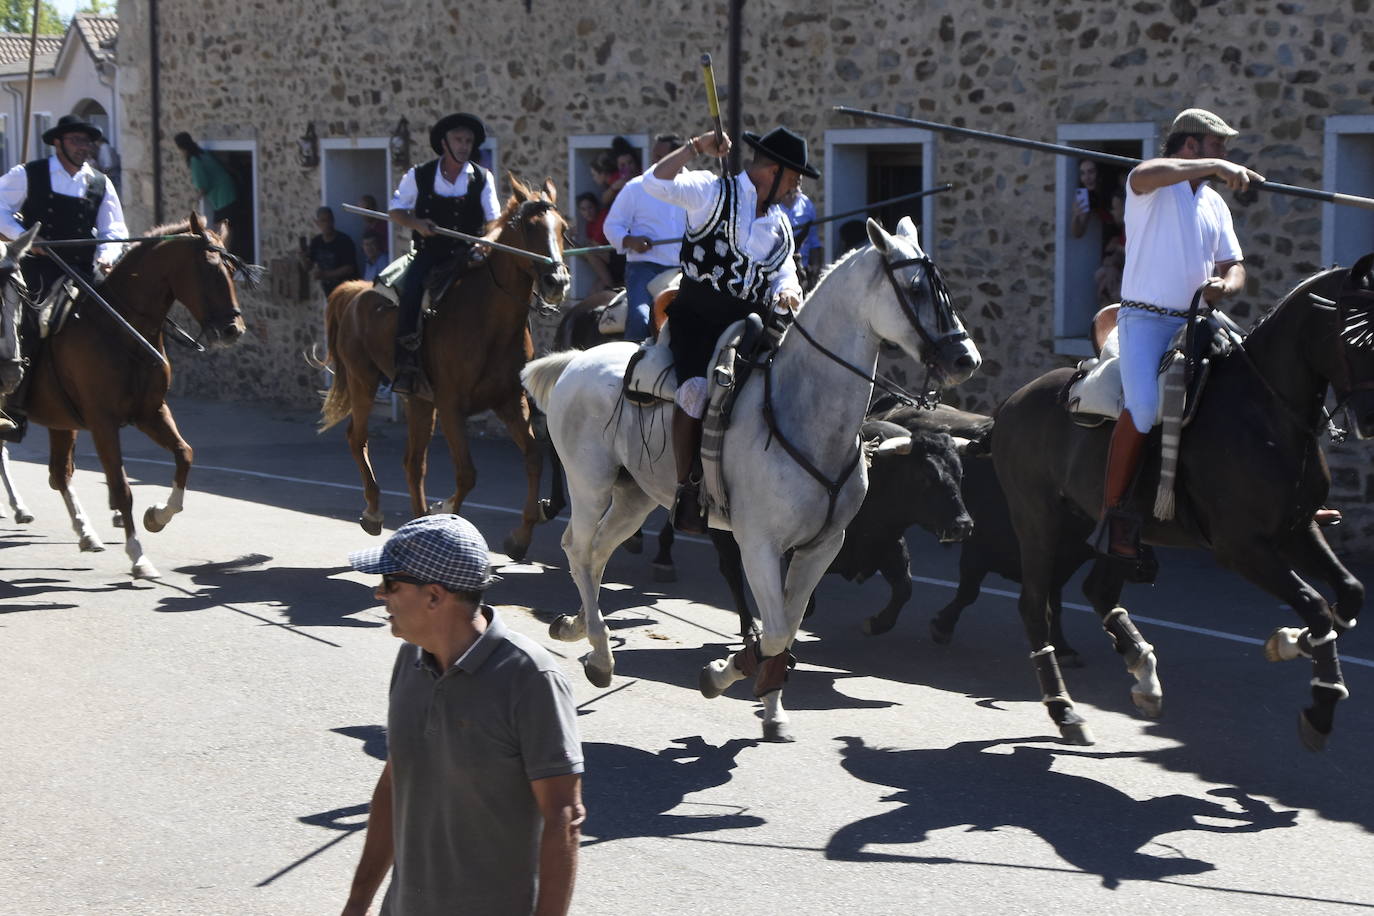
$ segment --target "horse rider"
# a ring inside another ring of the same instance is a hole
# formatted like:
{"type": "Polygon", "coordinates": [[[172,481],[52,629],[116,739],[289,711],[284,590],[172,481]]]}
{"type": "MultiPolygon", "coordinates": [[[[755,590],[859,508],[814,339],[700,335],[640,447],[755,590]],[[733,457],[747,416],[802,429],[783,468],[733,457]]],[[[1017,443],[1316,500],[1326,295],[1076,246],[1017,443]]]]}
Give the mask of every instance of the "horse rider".
{"type": "Polygon", "coordinates": [[[495,240],[500,226],[485,230],[501,213],[494,175],[472,159],[487,137],[483,121],[471,114],[459,112],[442,117],[430,130],[430,146],[439,157],[406,171],[389,203],[389,215],[393,222],[412,230],[415,255],[401,284],[397,323],[393,390],[402,394],[413,394],[419,377],[419,314],[427,280],[433,268],[455,261],[454,270],[485,258],[488,248],[436,233],[439,227],[495,240]]]}
{"type": "Polygon", "coordinates": [[[1094,536],[1094,546],[1109,556],[1132,560],[1138,557],[1140,519],[1123,508],[1139,466],[1144,445],[1159,409],[1158,367],[1175,333],[1185,324],[1194,293],[1200,288],[1208,304],[1242,291],[1247,277],[1230,212],[1221,196],[1206,183],[1216,177],[1234,191],[1243,191],[1264,177],[1226,159],[1226,141],[1238,134],[1216,114],[1197,108],[1180,112],[1173,122],[1160,157],[1144,161],[1128,174],[1125,212],[1126,248],[1118,329],[1124,406],[1111,437],[1104,482],[1103,520],[1094,536]]]}
{"type": "Polygon", "coordinates": [[[678,382],[671,430],[679,483],[673,513],[674,526],[682,532],[703,533],[707,526],[700,494],[699,450],[708,395],[707,372],[718,337],[732,323],[751,313],[765,314],[771,333],[780,333],[800,305],[802,293],[795,264],[790,219],[780,203],[804,176],[818,178],[820,173],[809,163],[806,139],[782,126],[762,136],[746,131],[743,136],[755,155],[738,175],[719,176],[704,170],[682,171],[695,155],[725,158],[731,147],[730,137],[713,131],[694,138],[658,161],[642,183],[649,195],[687,210],[687,230],[679,253],[683,274],[677,297],[667,311],[671,329],[669,342],[678,382]]]}
{"type": "MultiPolygon", "coordinates": [[[[0,177],[0,237],[9,243],[38,221],[42,223],[42,237],[56,239],[102,239],[125,238],[128,234],[118,193],[108,179],[90,164],[103,133],[99,127],[69,113],[41,135],[44,143],[54,147],[53,155],[16,166],[0,177]]],[[[37,243],[20,266],[30,297],[38,303],[59,290],[67,276],[37,243]]],[[[108,244],[64,248],[60,257],[87,280],[94,282],[97,265],[106,273],[122,251],[120,245],[108,244]]],[[[33,309],[24,309],[20,335],[30,340],[35,339],[37,316],[33,309]]],[[[0,412],[0,436],[16,430],[16,423],[0,412]]]]}

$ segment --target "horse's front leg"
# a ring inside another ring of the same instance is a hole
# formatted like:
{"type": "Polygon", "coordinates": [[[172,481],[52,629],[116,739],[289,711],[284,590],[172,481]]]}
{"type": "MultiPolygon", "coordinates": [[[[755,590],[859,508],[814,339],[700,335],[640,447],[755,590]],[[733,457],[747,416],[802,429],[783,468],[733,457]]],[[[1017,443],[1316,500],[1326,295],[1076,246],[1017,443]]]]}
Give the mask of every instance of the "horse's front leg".
{"type": "MultiPolygon", "coordinates": [[[[13,482],[10,468],[8,452],[4,444],[0,442],[0,480],[3,480],[9,503],[14,515],[15,521],[20,524],[27,524],[34,521],[34,517],[24,503],[13,482]]],[[[4,517],[1,512],[0,517],[4,517]]]]}
{"type": "Polygon", "coordinates": [[[1265,645],[1266,657],[1272,661],[1289,660],[1302,656],[1312,659],[1313,673],[1311,684],[1313,705],[1300,712],[1299,735],[1304,746],[1311,750],[1324,750],[1333,727],[1336,704],[1349,695],[1341,673],[1335,640],[1340,631],[1324,598],[1292,569],[1285,554],[1269,542],[1249,542],[1240,549],[1217,549],[1218,559],[1296,610],[1305,625],[1301,628],[1280,628],[1271,635],[1265,645]]]}
{"type": "Polygon", "coordinates": [[[188,476],[193,459],[193,450],[180,435],[168,405],[164,401],[154,419],[137,423],[138,428],[157,444],[171,452],[175,462],[174,482],[167,503],[151,506],[144,512],[144,529],[154,533],[162,531],[175,514],[182,511],[188,476]]]}
{"type": "MultiPolygon", "coordinates": [[[[425,489],[428,447],[433,435],[436,417],[436,407],[432,402],[411,396],[406,398],[407,440],[403,460],[411,506],[412,517],[420,517],[430,510],[426,504],[425,489]]],[[[436,507],[436,511],[456,511],[455,509],[436,507]]]]}
{"type": "Polygon", "coordinates": [[[1329,609],[1338,630],[1343,633],[1355,625],[1364,600],[1364,587],[1335,556],[1315,521],[1296,534],[1292,542],[1284,545],[1284,553],[1301,575],[1328,583],[1335,592],[1336,599],[1329,609]]]}
{"type": "Polygon", "coordinates": [[[534,438],[530,424],[527,404],[524,396],[520,395],[497,408],[495,412],[505,425],[511,437],[523,455],[527,482],[527,492],[520,525],[509,533],[503,545],[504,552],[514,561],[518,562],[524,559],[531,543],[534,526],[544,519],[539,493],[543,462],[542,450],[534,438]]]}
{"type": "Polygon", "coordinates": [[[60,493],[68,511],[72,527],[79,540],[79,547],[82,552],[102,552],[106,547],[95,530],[71,487],[74,470],[74,451],[77,434],[76,430],[64,430],[50,429],[49,486],[60,493]]]}
{"type": "Polygon", "coordinates": [[[118,427],[111,424],[93,424],[90,430],[93,442],[105,473],[111,507],[121,514],[125,539],[125,551],[132,564],[132,576],[137,579],[159,578],[160,574],[145,556],[133,522],[132,507],[132,492],[122,465],[122,454],[118,427]]]}

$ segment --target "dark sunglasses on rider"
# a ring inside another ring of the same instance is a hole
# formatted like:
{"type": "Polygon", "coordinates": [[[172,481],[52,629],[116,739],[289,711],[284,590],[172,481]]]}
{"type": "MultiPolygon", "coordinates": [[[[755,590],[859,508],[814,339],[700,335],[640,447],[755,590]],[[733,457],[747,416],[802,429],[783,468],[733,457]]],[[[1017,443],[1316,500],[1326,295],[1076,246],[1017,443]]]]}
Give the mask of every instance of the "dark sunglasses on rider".
{"type": "Polygon", "coordinates": [[[394,591],[395,586],[401,584],[407,584],[421,587],[432,583],[408,575],[397,573],[389,573],[382,576],[383,589],[388,593],[394,591]]]}

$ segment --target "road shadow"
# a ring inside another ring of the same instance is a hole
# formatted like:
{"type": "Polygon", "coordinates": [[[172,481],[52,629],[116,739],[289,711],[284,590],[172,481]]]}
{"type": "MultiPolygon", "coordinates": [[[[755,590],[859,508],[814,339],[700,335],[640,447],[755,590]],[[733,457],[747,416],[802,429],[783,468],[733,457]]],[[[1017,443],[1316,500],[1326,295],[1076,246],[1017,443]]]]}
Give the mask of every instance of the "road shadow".
{"type": "Polygon", "coordinates": [[[168,595],[161,600],[157,609],[162,612],[181,613],[207,610],[225,605],[259,604],[275,608],[294,626],[382,627],[381,620],[356,619],[350,616],[378,605],[369,588],[352,581],[331,578],[337,574],[350,571],[351,567],[310,568],[275,565],[272,557],[261,554],[249,554],[232,560],[179,567],[174,571],[188,576],[200,592],[193,594],[168,595]]]}
{"type": "Polygon", "coordinates": [[[832,836],[826,849],[827,859],[941,864],[956,861],[946,857],[881,851],[876,847],[921,844],[933,831],[962,826],[971,831],[1026,830],[1048,843],[1065,862],[1085,873],[1100,876],[1102,885],[1112,890],[1125,881],[1146,881],[1213,871],[1216,865],[1187,855],[1159,838],[1182,832],[1249,833],[1295,826],[1298,812],[1279,810],[1236,788],[1210,789],[1207,799],[1175,794],[1140,801],[1094,779],[1055,771],[1052,765],[1059,755],[1090,759],[1135,758],[1133,753],[1098,753],[1046,746],[1047,738],[960,742],[945,749],[895,750],[868,747],[860,738],[843,737],[842,766],[855,778],[898,790],[884,799],[901,807],[845,825],[832,836]],[[1011,753],[988,753],[996,747],[1011,747],[1011,753]]]}
{"type": "Polygon", "coordinates": [[[651,837],[658,838],[761,826],[765,820],[746,813],[748,807],[690,802],[701,814],[668,814],[683,804],[689,795],[728,783],[740,750],[758,745],[754,740],[732,739],[719,746],[709,745],[700,735],[673,739],[674,746],[655,752],[615,744],[591,742],[583,744],[585,763],[583,794],[588,814],[582,830],[585,845],[630,838],[651,837]]]}

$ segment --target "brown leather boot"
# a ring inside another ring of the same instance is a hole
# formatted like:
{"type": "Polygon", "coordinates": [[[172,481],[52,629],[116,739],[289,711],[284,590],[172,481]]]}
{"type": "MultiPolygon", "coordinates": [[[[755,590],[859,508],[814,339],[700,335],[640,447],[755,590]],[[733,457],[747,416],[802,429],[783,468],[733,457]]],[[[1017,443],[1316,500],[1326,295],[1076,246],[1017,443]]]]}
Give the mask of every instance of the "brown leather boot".
{"type": "Polygon", "coordinates": [[[702,431],[702,421],[692,417],[675,404],[673,413],[672,432],[674,457],[678,473],[678,487],[672,515],[674,527],[682,533],[703,534],[707,531],[706,519],[700,496],[701,472],[699,453],[702,431]]]}
{"type": "Polygon", "coordinates": [[[1138,559],[1139,519],[1124,511],[1124,504],[1136,476],[1147,435],[1137,430],[1129,411],[1123,410],[1114,428],[1109,448],[1104,484],[1103,519],[1107,526],[1107,552],[1110,556],[1133,560],[1138,559]]]}

